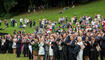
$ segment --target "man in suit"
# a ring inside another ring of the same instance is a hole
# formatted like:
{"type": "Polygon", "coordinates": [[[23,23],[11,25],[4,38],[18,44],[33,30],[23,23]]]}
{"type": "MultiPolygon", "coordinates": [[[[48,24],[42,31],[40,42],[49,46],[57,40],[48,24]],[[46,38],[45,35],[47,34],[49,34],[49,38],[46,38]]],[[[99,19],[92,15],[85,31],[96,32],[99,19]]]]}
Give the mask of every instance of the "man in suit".
{"type": "Polygon", "coordinates": [[[36,21],[34,19],[33,24],[34,27],[36,25],[36,21]]]}
{"type": "Polygon", "coordinates": [[[70,42],[67,43],[68,47],[69,55],[69,60],[74,60],[74,58],[73,53],[72,53],[75,47],[75,41],[73,37],[74,36],[70,36],[70,42]]]}
{"type": "Polygon", "coordinates": [[[30,27],[32,27],[32,20],[30,20],[30,27]]]}
{"type": "Polygon", "coordinates": [[[8,51],[9,49],[9,36],[7,34],[6,36],[5,40],[6,38],[5,47],[5,51],[8,51]]]}
{"type": "Polygon", "coordinates": [[[53,47],[52,45],[52,47],[54,55],[53,58],[54,56],[54,60],[59,60],[58,53],[58,46],[56,41],[52,42],[53,47]]]}
{"type": "Polygon", "coordinates": [[[13,47],[12,49],[13,42],[9,36],[9,44],[8,49],[8,53],[13,53],[13,47]]]}
{"type": "Polygon", "coordinates": [[[67,54],[68,56],[67,52],[68,54],[68,50],[67,47],[68,49],[66,42],[67,44],[68,39],[69,41],[69,36],[66,37],[66,34],[64,34],[63,37],[64,38],[61,44],[62,46],[62,53],[63,59],[61,60],[68,60],[68,57],[67,54]]]}
{"type": "Polygon", "coordinates": [[[0,54],[1,52],[1,35],[0,37],[0,54]]]}
{"type": "Polygon", "coordinates": [[[16,51],[17,57],[20,57],[21,51],[21,44],[22,40],[20,36],[19,35],[16,43],[16,51]]]}
{"type": "Polygon", "coordinates": [[[13,28],[15,25],[15,20],[13,20],[13,24],[12,22],[13,28]]]}
{"type": "Polygon", "coordinates": [[[28,41],[27,37],[24,37],[23,42],[23,51],[24,57],[28,57],[28,41]]]}
{"type": "Polygon", "coordinates": [[[66,18],[66,25],[68,21],[67,15],[66,18]]]}
{"type": "Polygon", "coordinates": [[[44,47],[45,49],[45,53],[44,60],[49,60],[49,47],[48,43],[49,43],[46,39],[44,47]]]}
{"type": "Polygon", "coordinates": [[[103,60],[103,59],[105,56],[105,33],[102,33],[102,37],[101,46],[101,60],[103,60]]]}
{"type": "Polygon", "coordinates": [[[28,50],[29,60],[33,60],[33,55],[32,57],[33,53],[32,55],[33,51],[32,53],[33,47],[32,49],[32,44],[34,41],[32,36],[29,36],[28,46],[28,50]]]}

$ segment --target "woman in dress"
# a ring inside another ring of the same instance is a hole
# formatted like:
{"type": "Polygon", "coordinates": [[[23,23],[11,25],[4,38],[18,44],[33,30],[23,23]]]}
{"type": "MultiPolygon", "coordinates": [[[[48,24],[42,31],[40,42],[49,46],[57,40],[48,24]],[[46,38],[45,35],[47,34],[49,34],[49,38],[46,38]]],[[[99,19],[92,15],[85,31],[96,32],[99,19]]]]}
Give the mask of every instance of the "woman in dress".
{"type": "Polygon", "coordinates": [[[16,54],[16,44],[17,38],[16,37],[18,36],[14,35],[13,42],[12,49],[13,47],[13,53],[16,54]]]}
{"type": "Polygon", "coordinates": [[[90,56],[89,52],[90,54],[90,48],[89,37],[86,37],[86,40],[84,42],[85,47],[83,52],[84,58],[84,60],[89,60],[89,54],[90,56]]]}
{"type": "Polygon", "coordinates": [[[54,39],[55,38],[51,37],[51,41],[49,43],[49,52],[50,60],[53,60],[53,52],[52,45],[52,41],[54,41],[54,39]]]}
{"type": "Polygon", "coordinates": [[[98,44],[98,42],[94,40],[96,39],[93,37],[91,37],[90,46],[90,60],[98,60],[98,53],[96,47],[98,44]]]}
{"type": "Polygon", "coordinates": [[[38,55],[41,56],[41,60],[43,60],[43,56],[45,55],[44,42],[44,37],[42,35],[42,38],[39,38],[40,42],[39,43],[39,50],[38,55]]]}
{"type": "Polygon", "coordinates": [[[77,39],[77,43],[81,48],[77,56],[77,60],[83,60],[83,57],[82,59],[83,55],[83,50],[85,47],[82,41],[82,38],[79,36],[77,39]]]}
{"type": "Polygon", "coordinates": [[[33,60],[37,60],[38,58],[38,49],[39,51],[38,40],[36,39],[34,39],[34,43],[32,44],[33,46],[33,60]]]}

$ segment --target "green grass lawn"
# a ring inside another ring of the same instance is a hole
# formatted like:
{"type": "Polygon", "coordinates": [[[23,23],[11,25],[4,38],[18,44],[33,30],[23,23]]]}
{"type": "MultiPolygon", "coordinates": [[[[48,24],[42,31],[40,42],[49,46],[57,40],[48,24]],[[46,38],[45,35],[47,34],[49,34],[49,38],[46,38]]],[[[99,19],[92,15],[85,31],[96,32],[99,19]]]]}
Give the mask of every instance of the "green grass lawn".
{"type": "MultiPolygon", "coordinates": [[[[25,58],[21,55],[20,59],[19,57],[18,59],[15,54],[0,54],[0,60],[27,60],[29,59],[25,57],[25,58]]],[[[40,56],[39,59],[37,60],[40,60],[40,56]]],[[[100,60],[100,56],[99,59],[100,60]]]]}
{"type": "Polygon", "coordinates": [[[0,60],[28,60],[28,58],[24,58],[22,55],[20,58],[17,58],[15,54],[0,54],[0,60]]]}
{"type": "MultiPolygon", "coordinates": [[[[21,57],[19,58],[16,57],[16,54],[0,54],[0,60],[29,60],[29,58],[28,57],[24,57],[21,53],[21,57]]],[[[40,57],[38,57],[38,60],[40,60],[40,57]]]]}
{"type": "MultiPolygon", "coordinates": [[[[11,27],[4,29],[6,30],[0,31],[1,32],[3,32],[12,34],[15,29],[18,31],[19,30],[23,30],[19,28],[19,20],[21,17],[24,18],[35,19],[37,23],[39,19],[47,18],[48,19],[52,21],[58,21],[58,18],[64,16],[68,16],[68,17],[70,21],[70,17],[74,16],[72,15],[77,15],[79,19],[79,17],[85,15],[89,16],[93,16],[94,18],[95,14],[99,14],[98,13],[105,17],[105,0],[100,0],[98,1],[92,2],[84,5],[80,5],[75,7],[76,8],[71,8],[71,7],[67,10],[63,11],[63,14],[59,14],[59,11],[62,10],[63,10],[63,8],[55,9],[51,9],[43,10],[43,12],[39,12],[41,11],[34,13],[33,12],[29,14],[28,13],[24,13],[17,16],[14,16],[13,18],[18,21],[18,27],[11,27]]],[[[26,32],[31,33],[33,32],[35,28],[31,28],[27,27],[26,29],[25,27],[26,32]]],[[[1,27],[0,25],[0,28],[5,28],[5,26],[3,22],[1,27]]],[[[10,18],[9,21],[10,23],[10,18]]],[[[38,26],[38,23],[37,24],[38,26]]]]}

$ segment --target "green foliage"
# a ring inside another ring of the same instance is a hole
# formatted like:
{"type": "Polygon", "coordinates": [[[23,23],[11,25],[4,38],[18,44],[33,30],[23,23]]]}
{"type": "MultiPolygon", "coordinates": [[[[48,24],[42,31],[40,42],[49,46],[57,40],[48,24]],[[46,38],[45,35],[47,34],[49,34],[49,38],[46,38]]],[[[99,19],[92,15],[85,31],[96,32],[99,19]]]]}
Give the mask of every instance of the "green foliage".
{"type": "Polygon", "coordinates": [[[89,0],[77,0],[81,3],[85,3],[89,2],[89,0]]]}
{"type": "Polygon", "coordinates": [[[6,12],[9,13],[11,9],[11,8],[15,7],[16,4],[17,6],[17,2],[14,0],[3,0],[3,5],[6,12]]]}

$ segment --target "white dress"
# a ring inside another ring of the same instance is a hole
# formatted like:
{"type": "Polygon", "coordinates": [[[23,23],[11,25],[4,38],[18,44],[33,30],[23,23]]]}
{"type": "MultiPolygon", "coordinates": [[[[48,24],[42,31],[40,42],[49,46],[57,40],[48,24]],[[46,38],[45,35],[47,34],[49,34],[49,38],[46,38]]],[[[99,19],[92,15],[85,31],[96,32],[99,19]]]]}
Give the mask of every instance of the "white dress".
{"type": "Polygon", "coordinates": [[[16,42],[14,42],[18,39],[13,39],[13,43],[12,48],[16,48],[16,42]]]}
{"type": "MultiPolygon", "coordinates": [[[[49,46],[49,55],[52,56],[53,56],[53,48],[52,50],[51,46],[49,46]]],[[[52,43],[51,41],[50,44],[52,43]]]]}
{"type": "Polygon", "coordinates": [[[38,55],[45,55],[45,51],[43,45],[44,47],[44,42],[40,42],[39,46],[39,50],[38,55]]]}
{"type": "Polygon", "coordinates": [[[82,45],[82,46],[77,56],[77,60],[83,60],[82,56],[83,58],[83,52],[84,46],[83,42],[79,42],[76,44],[81,45],[82,45]]]}

